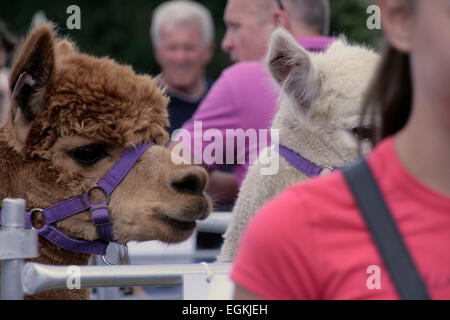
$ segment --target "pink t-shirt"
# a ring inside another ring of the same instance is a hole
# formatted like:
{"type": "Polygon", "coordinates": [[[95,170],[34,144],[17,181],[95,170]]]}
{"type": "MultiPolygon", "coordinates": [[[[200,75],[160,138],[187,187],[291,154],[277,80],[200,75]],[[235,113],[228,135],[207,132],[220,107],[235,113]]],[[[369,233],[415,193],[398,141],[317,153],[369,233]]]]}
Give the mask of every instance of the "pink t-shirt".
{"type": "MultiPolygon", "coordinates": [[[[354,299],[398,299],[398,295],[365,223],[341,172],[334,173],[294,186],[266,205],[254,216],[245,233],[230,276],[236,283],[264,299],[354,299]]],[[[431,189],[414,178],[403,166],[396,154],[392,137],[382,142],[367,159],[409,251],[433,299],[450,299],[450,198],[431,189]]]]}
{"type": "MultiPolygon", "coordinates": [[[[271,144],[269,130],[277,109],[277,100],[279,92],[266,70],[263,61],[238,63],[226,69],[217,80],[191,119],[182,126],[189,134],[188,148],[193,151],[195,156],[200,159],[212,169],[216,169],[224,164],[232,164],[239,186],[244,179],[249,166],[256,158],[260,151],[271,144]],[[217,153],[212,146],[213,140],[222,145],[221,153],[217,153]],[[204,162],[209,155],[213,155],[212,161],[204,162]],[[238,142],[243,136],[245,143],[238,142]],[[216,141],[216,137],[220,135],[223,137],[216,141]],[[230,138],[228,146],[226,137],[230,138]],[[206,130],[210,132],[205,135],[206,130]]],[[[318,51],[326,49],[331,42],[332,38],[323,37],[299,38],[299,42],[309,51],[318,51]]],[[[185,137],[179,139],[185,141],[185,137]]]]}

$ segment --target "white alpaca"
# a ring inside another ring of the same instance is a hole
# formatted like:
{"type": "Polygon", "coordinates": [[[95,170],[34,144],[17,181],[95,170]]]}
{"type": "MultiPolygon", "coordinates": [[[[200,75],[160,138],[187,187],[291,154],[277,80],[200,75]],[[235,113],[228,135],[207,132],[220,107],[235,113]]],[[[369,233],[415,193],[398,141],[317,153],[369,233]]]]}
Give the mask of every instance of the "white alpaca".
{"type": "MultiPolygon", "coordinates": [[[[269,51],[266,61],[266,66],[274,80],[281,87],[281,104],[271,129],[279,129],[279,144],[294,151],[319,167],[319,173],[324,174],[330,172],[329,168],[339,168],[359,158],[358,140],[363,139],[369,129],[361,125],[360,118],[363,97],[378,60],[378,54],[364,47],[349,45],[345,40],[337,40],[323,53],[307,53],[287,31],[280,29],[275,31],[271,38],[269,51]]],[[[261,166],[259,161],[251,167],[242,185],[232,216],[232,220],[225,236],[225,240],[218,262],[230,262],[234,260],[241,236],[250,219],[258,208],[292,184],[306,180],[310,177],[296,169],[280,155],[278,172],[274,175],[261,175],[261,166]]],[[[366,155],[370,150],[370,145],[363,141],[361,152],[366,155]]]]}

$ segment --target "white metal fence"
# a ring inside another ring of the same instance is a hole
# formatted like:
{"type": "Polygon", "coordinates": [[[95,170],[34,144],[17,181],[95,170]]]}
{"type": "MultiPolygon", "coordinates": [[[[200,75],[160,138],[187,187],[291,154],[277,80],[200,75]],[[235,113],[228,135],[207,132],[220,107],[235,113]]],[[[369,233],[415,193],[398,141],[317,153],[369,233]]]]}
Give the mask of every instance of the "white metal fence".
{"type": "MultiPolygon", "coordinates": [[[[92,261],[94,265],[86,266],[56,266],[33,263],[25,263],[23,259],[36,257],[38,253],[37,244],[37,230],[25,229],[25,201],[21,199],[4,199],[2,205],[2,228],[0,232],[1,288],[1,299],[22,299],[26,296],[49,290],[64,289],[99,288],[96,295],[96,299],[114,299],[123,298],[115,291],[111,291],[106,288],[143,286],[147,287],[160,286],[179,286],[184,292],[183,297],[189,299],[202,297],[190,294],[186,287],[195,284],[192,289],[193,293],[204,292],[203,299],[227,299],[231,291],[231,284],[227,278],[232,264],[210,263],[203,262],[197,263],[186,263],[138,265],[118,265],[112,266],[100,265],[97,258],[92,261]],[[203,286],[202,290],[198,290],[197,286],[203,286]]],[[[218,252],[199,251],[191,250],[177,252],[167,255],[160,252],[149,252],[148,258],[160,262],[162,258],[175,257],[180,261],[198,261],[204,258],[213,258],[218,252]]],[[[214,213],[206,220],[198,223],[198,231],[224,234],[228,225],[230,213],[214,213]]],[[[117,255],[117,245],[113,251],[110,255],[117,255]]],[[[133,260],[133,252],[131,252],[130,260],[133,260]]]]}

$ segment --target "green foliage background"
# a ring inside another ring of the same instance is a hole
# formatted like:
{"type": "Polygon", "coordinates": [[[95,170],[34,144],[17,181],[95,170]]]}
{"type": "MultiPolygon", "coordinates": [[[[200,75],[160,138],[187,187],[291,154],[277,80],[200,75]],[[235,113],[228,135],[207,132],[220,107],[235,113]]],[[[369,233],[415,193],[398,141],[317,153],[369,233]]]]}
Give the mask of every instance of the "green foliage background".
{"type": "MultiPolygon", "coordinates": [[[[37,1],[23,0],[0,0],[0,18],[6,22],[10,31],[21,39],[27,34],[33,16],[38,10],[42,10],[49,19],[58,25],[60,35],[68,36],[76,42],[81,51],[100,56],[109,56],[122,63],[132,65],[137,72],[142,73],[158,74],[160,70],[154,59],[149,34],[149,28],[152,11],[165,0],[98,0],[94,1],[82,0],[41,0],[37,1]],[[66,12],[68,5],[77,4],[81,10],[81,30],[67,30],[66,23],[69,16],[66,12]]],[[[381,35],[380,31],[367,30],[366,21],[369,16],[366,12],[369,1],[361,0],[330,0],[332,13],[331,30],[332,35],[344,34],[350,41],[361,43],[376,47],[381,35]]],[[[214,58],[207,71],[210,77],[216,78],[224,68],[231,64],[227,54],[223,53],[220,47],[220,42],[225,32],[223,17],[226,0],[197,0],[211,10],[216,25],[216,52],[214,58]]]]}

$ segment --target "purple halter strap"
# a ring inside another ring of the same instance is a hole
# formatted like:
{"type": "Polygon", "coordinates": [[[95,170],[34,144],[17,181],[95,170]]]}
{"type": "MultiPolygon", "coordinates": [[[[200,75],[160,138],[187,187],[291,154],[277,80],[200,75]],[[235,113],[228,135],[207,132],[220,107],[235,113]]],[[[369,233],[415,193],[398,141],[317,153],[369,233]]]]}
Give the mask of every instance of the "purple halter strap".
{"type": "Polygon", "coordinates": [[[283,145],[278,145],[278,152],[288,163],[299,171],[311,178],[319,175],[323,170],[327,168],[334,171],[334,168],[328,167],[321,167],[313,163],[299,154],[283,145]]]}
{"type": "MultiPolygon", "coordinates": [[[[127,149],[122,155],[119,160],[100,181],[100,182],[89,191],[73,198],[71,198],[45,209],[40,209],[36,208],[26,213],[26,228],[33,228],[32,221],[32,214],[40,211],[45,219],[45,225],[41,228],[37,230],[40,235],[56,245],[68,250],[73,251],[98,255],[105,255],[108,244],[114,241],[112,229],[112,223],[108,208],[110,195],[120,183],[145,151],[155,143],[142,143],[133,148],[127,149]],[[102,240],[94,241],[79,240],[71,238],[64,234],[51,224],[89,209],[98,232],[102,240]],[[106,198],[105,202],[93,204],[90,202],[89,195],[94,189],[99,189],[105,194],[106,198]]],[[[1,209],[0,211],[0,226],[1,224],[1,209]]]]}

